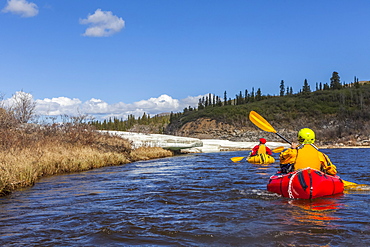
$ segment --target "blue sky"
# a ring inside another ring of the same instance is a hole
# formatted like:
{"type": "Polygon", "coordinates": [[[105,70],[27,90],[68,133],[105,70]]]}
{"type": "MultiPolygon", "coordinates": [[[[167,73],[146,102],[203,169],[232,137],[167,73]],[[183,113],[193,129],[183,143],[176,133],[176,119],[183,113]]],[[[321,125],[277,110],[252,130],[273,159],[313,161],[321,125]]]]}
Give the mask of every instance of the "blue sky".
{"type": "Polygon", "coordinates": [[[278,95],[281,80],[295,92],[300,91],[305,78],[314,90],[316,82],[329,83],[333,70],[338,72],[342,82],[352,82],[355,75],[360,80],[370,80],[370,20],[368,16],[370,9],[370,0],[285,1],[271,0],[250,1],[246,0],[77,0],[0,0],[0,71],[1,93],[7,98],[21,90],[32,95],[38,104],[38,113],[50,115],[84,113],[105,117],[110,116],[124,117],[128,114],[140,115],[144,112],[151,114],[173,111],[181,111],[185,106],[197,104],[199,96],[210,93],[223,97],[224,91],[232,98],[241,91],[260,88],[263,94],[278,95]]]}

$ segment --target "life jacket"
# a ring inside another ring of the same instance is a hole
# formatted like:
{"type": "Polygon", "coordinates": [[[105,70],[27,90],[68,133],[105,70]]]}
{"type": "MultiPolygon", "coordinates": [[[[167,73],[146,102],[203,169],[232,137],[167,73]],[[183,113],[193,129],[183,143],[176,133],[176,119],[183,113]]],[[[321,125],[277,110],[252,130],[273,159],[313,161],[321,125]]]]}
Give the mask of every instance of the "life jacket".
{"type": "Polygon", "coordinates": [[[321,170],[321,167],[322,163],[319,156],[320,152],[313,146],[309,144],[305,144],[302,148],[298,149],[297,155],[294,166],[294,170],[303,169],[309,167],[314,169],[321,170]]]}
{"type": "Polygon", "coordinates": [[[258,149],[257,154],[266,154],[266,146],[264,144],[260,144],[258,149]]]}

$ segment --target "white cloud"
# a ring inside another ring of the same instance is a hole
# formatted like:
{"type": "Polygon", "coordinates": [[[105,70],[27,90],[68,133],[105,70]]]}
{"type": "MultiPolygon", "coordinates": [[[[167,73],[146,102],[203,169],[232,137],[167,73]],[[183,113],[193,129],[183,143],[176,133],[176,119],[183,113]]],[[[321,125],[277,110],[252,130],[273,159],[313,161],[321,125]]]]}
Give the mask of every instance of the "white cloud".
{"type": "Polygon", "coordinates": [[[65,97],[51,98],[53,99],[46,98],[42,100],[36,100],[36,114],[46,116],[58,116],[63,115],[76,116],[80,114],[86,114],[90,116],[93,116],[97,119],[105,119],[111,117],[126,119],[128,115],[133,115],[136,117],[142,116],[144,112],[152,116],[166,112],[182,112],[185,107],[196,107],[199,100],[204,95],[193,97],[189,97],[180,100],[174,99],[170,96],[164,94],[156,98],[151,98],[147,100],[143,100],[129,104],[121,102],[113,104],[109,104],[100,99],[93,98],[84,102],[76,98],[72,99],[65,97]]]}
{"type": "Polygon", "coordinates": [[[186,98],[181,100],[180,103],[182,105],[184,105],[184,108],[190,106],[195,107],[193,106],[198,106],[199,99],[203,97],[204,96],[208,96],[208,94],[204,95],[194,96],[190,96],[186,98]]]}
{"type": "Polygon", "coordinates": [[[113,34],[118,32],[124,27],[125,23],[123,19],[118,17],[118,16],[113,15],[111,11],[102,11],[101,9],[97,9],[93,15],[89,14],[87,18],[88,19],[82,19],[80,20],[80,24],[86,24],[90,26],[88,27],[83,35],[85,36],[94,37],[105,37],[113,35],[113,34]]]}
{"type": "Polygon", "coordinates": [[[173,98],[167,95],[161,95],[160,97],[156,98],[151,98],[148,100],[143,100],[134,103],[134,106],[136,106],[136,108],[140,108],[145,110],[148,109],[153,110],[170,111],[173,109],[178,109],[180,104],[179,105],[179,100],[173,98]]]}
{"type": "Polygon", "coordinates": [[[35,3],[29,2],[28,2],[25,0],[8,0],[6,5],[2,12],[6,13],[10,12],[11,13],[20,15],[22,17],[32,17],[37,15],[38,13],[38,7],[35,3]]]}
{"type": "Polygon", "coordinates": [[[80,111],[80,107],[82,103],[79,99],[73,98],[75,99],[71,99],[66,97],[57,97],[59,98],[54,98],[50,99],[46,98],[43,100],[36,100],[36,111],[38,115],[58,116],[59,115],[77,115],[80,111]]]}

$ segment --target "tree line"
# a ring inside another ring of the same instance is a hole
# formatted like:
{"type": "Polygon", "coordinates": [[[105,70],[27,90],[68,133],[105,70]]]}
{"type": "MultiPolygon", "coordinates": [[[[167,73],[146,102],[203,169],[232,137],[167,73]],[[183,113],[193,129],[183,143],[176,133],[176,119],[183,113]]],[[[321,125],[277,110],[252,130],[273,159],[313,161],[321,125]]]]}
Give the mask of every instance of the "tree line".
{"type": "MultiPolygon", "coordinates": [[[[244,91],[244,95],[242,91],[235,95],[235,98],[228,98],[226,90],[224,93],[222,102],[221,97],[210,93],[208,95],[201,98],[199,100],[197,109],[190,106],[184,109],[184,112],[196,110],[201,110],[208,107],[218,107],[230,105],[241,105],[274,97],[276,96],[267,95],[263,95],[261,89],[259,88],[255,91],[254,86],[250,92],[247,89],[244,91]]],[[[354,83],[349,84],[341,83],[339,73],[334,71],[330,79],[330,83],[316,83],[316,91],[329,90],[334,90],[352,86],[359,87],[359,80],[355,75],[354,79],[354,83]]],[[[289,96],[293,95],[293,88],[290,86],[285,87],[285,83],[284,80],[281,80],[280,85],[280,91],[279,96],[289,96]]],[[[308,83],[307,79],[305,79],[302,87],[297,94],[306,94],[312,92],[310,85],[308,83]]]]}
{"type": "MultiPolygon", "coordinates": [[[[354,77],[354,82],[349,84],[341,83],[339,73],[334,71],[330,79],[330,83],[316,83],[315,90],[312,90],[306,78],[304,81],[302,87],[297,93],[293,93],[293,88],[290,86],[286,86],[284,80],[281,80],[280,85],[280,91],[278,96],[272,95],[264,95],[259,87],[256,91],[254,87],[250,91],[244,89],[244,93],[241,91],[232,98],[228,97],[226,90],[222,97],[210,93],[199,99],[197,107],[190,106],[183,109],[183,111],[175,113],[172,112],[168,115],[157,115],[153,117],[145,113],[140,117],[136,118],[131,113],[126,120],[114,117],[101,121],[91,121],[90,124],[101,130],[114,130],[127,131],[138,125],[154,125],[159,133],[164,133],[166,126],[175,123],[187,121],[188,120],[179,120],[183,117],[193,113],[197,112],[196,116],[202,116],[201,112],[208,109],[214,109],[229,106],[236,106],[252,104],[255,102],[259,102],[267,99],[285,97],[293,97],[306,96],[313,92],[323,92],[331,90],[338,90],[346,88],[359,88],[360,86],[358,77],[354,77]]],[[[364,94],[343,92],[341,93],[332,95],[330,100],[334,100],[348,105],[351,104],[364,104],[364,94]]],[[[324,101],[326,101],[328,96],[324,96],[324,101]]]]}
{"type": "Polygon", "coordinates": [[[128,115],[127,120],[116,118],[118,117],[109,118],[102,121],[97,120],[93,120],[89,122],[90,125],[95,126],[96,129],[101,130],[110,130],[123,131],[127,131],[137,125],[150,125],[157,126],[158,132],[163,133],[163,129],[170,121],[170,115],[156,115],[152,117],[144,112],[142,116],[137,118],[132,114],[128,115]]]}

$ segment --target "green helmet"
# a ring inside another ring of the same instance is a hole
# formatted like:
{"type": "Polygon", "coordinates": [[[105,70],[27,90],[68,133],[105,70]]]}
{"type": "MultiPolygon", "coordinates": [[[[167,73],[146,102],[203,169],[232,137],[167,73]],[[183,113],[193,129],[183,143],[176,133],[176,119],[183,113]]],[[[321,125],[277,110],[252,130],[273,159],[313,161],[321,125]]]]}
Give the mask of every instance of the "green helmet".
{"type": "Polygon", "coordinates": [[[311,129],[307,128],[302,128],[298,133],[298,141],[302,144],[313,144],[315,141],[315,134],[311,129]]]}

